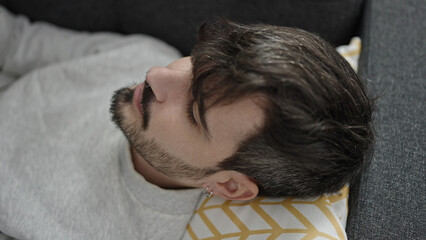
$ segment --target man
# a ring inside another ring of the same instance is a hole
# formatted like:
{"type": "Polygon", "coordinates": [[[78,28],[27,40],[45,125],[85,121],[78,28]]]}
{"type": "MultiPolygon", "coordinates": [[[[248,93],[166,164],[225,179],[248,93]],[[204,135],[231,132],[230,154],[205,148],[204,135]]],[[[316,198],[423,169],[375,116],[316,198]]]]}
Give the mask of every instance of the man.
{"type": "Polygon", "coordinates": [[[0,204],[0,232],[19,239],[179,239],[199,198],[200,190],[226,199],[249,200],[257,196],[313,196],[336,191],[355,177],[365,163],[364,154],[373,141],[371,125],[371,104],[359,79],[347,63],[322,39],[305,31],[266,25],[243,25],[223,20],[201,27],[196,45],[190,57],[181,58],[164,67],[154,67],[176,58],[176,51],[144,35],[125,40],[113,35],[91,36],[68,32],[45,24],[30,24],[23,18],[15,19],[2,8],[1,31],[12,31],[0,45],[2,69],[12,80],[0,92],[1,135],[0,204]],[[108,102],[112,91],[137,79],[138,83],[115,91],[110,107],[108,102]],[[64,42],[76,47],[68,55],[63,53],[64,42]],[[115,124],[122,132],[118,131],[109,120],[108,108],[115,124]],[[72,45],[77,39],[90,44],[72,45]],[[46,54],[41,50],[47,45],[46,54]],[[33,45],[43,48],[34,50],[33,45]]]}

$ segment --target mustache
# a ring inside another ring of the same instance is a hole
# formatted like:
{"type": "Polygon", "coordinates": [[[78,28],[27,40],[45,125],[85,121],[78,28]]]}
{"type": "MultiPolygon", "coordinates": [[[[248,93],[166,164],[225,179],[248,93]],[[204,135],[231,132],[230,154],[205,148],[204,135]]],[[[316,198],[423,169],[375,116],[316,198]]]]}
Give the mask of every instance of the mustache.
{"type": "Polygon", "coordinates": [[[144,130],[147,130],[149,126],[149,124],[151,117],[151,103],[155,100],[155,96],[152,89],[149,85],[146,85],[144,89],[142,98],[141,102],[142,108],[142,112],[143,124],[142,126],[144,130]]]}

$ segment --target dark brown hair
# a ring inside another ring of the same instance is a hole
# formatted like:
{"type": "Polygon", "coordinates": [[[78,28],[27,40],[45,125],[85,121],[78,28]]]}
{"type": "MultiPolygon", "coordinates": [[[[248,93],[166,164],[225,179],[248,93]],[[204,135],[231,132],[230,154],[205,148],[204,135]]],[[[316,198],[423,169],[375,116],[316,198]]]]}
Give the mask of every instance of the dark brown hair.
{"type": "Polygon", "coordinates": [[[211,107],[217,104],[227,104],[247,96],[260,95],[265,99],[263,106],[265,117],[264,125],[258,132],[242,142],[234,155],[220,163],[218,167],[223,170],[234,170],[245,174],[256,182],[260,190],[259,194],[267,196],[285,196],[306,197],[335,192],[351,181],[361,170],[367,161],[365,154],[374,141],[372,125],[372,103],[368,97],[361,81],[347,62],[337,53],[333,47],[317,35],[298,29],[260,24],[248,25],[239,24],[225,19],[220,19],[212,23],[202,25],[199,30],[198,41],[192,52],[193,74],[192,92],[202,115],[211,107]]]}

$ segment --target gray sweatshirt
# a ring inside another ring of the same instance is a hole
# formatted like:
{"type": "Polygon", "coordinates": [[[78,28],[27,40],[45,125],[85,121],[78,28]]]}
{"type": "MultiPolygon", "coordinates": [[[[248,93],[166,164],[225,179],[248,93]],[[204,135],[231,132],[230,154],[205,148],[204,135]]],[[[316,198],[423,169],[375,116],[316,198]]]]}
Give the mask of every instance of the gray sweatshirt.
{"type": "Polygon", "coordinates": [[[133,168],[128,143],[123,135],[110,120],[109,107],[112,94],[114,90],[143,80],[146,72],[150,67],[166,65],[180,56],[178,52],[160,41],[146,36],[126,37],[110,34],[99,34],[77,33],[41,23],[31,24],[24,17],[16,18],[0,7],[0,115],[0,233],[0,240],[9,237],[20,239],[180,239],[200,197],[200,190],[165,190],[147,182],[133,168]]]}

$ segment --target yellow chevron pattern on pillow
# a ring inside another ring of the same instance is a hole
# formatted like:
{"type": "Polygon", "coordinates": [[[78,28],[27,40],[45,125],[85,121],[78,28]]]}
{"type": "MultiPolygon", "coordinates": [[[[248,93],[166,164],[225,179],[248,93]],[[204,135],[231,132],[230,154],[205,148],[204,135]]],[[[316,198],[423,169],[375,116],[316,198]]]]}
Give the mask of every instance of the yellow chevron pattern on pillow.
{"type": "Polygon", "coordinates": [[[245,202],[224,200],[218,197],[214,197],[202,200],[188,225],[183,239],[188,240],[203,239],[207,240],[222,239],[232,240],[237,239],[243,240],[268,239],[346,239],[344,228],[348,210],[347,205],[349,187],[344,187],[339,193],[332,195],[319,197],[311,199],[285,198],[272,198],[258,197],[251,201],[245,202]]]}

